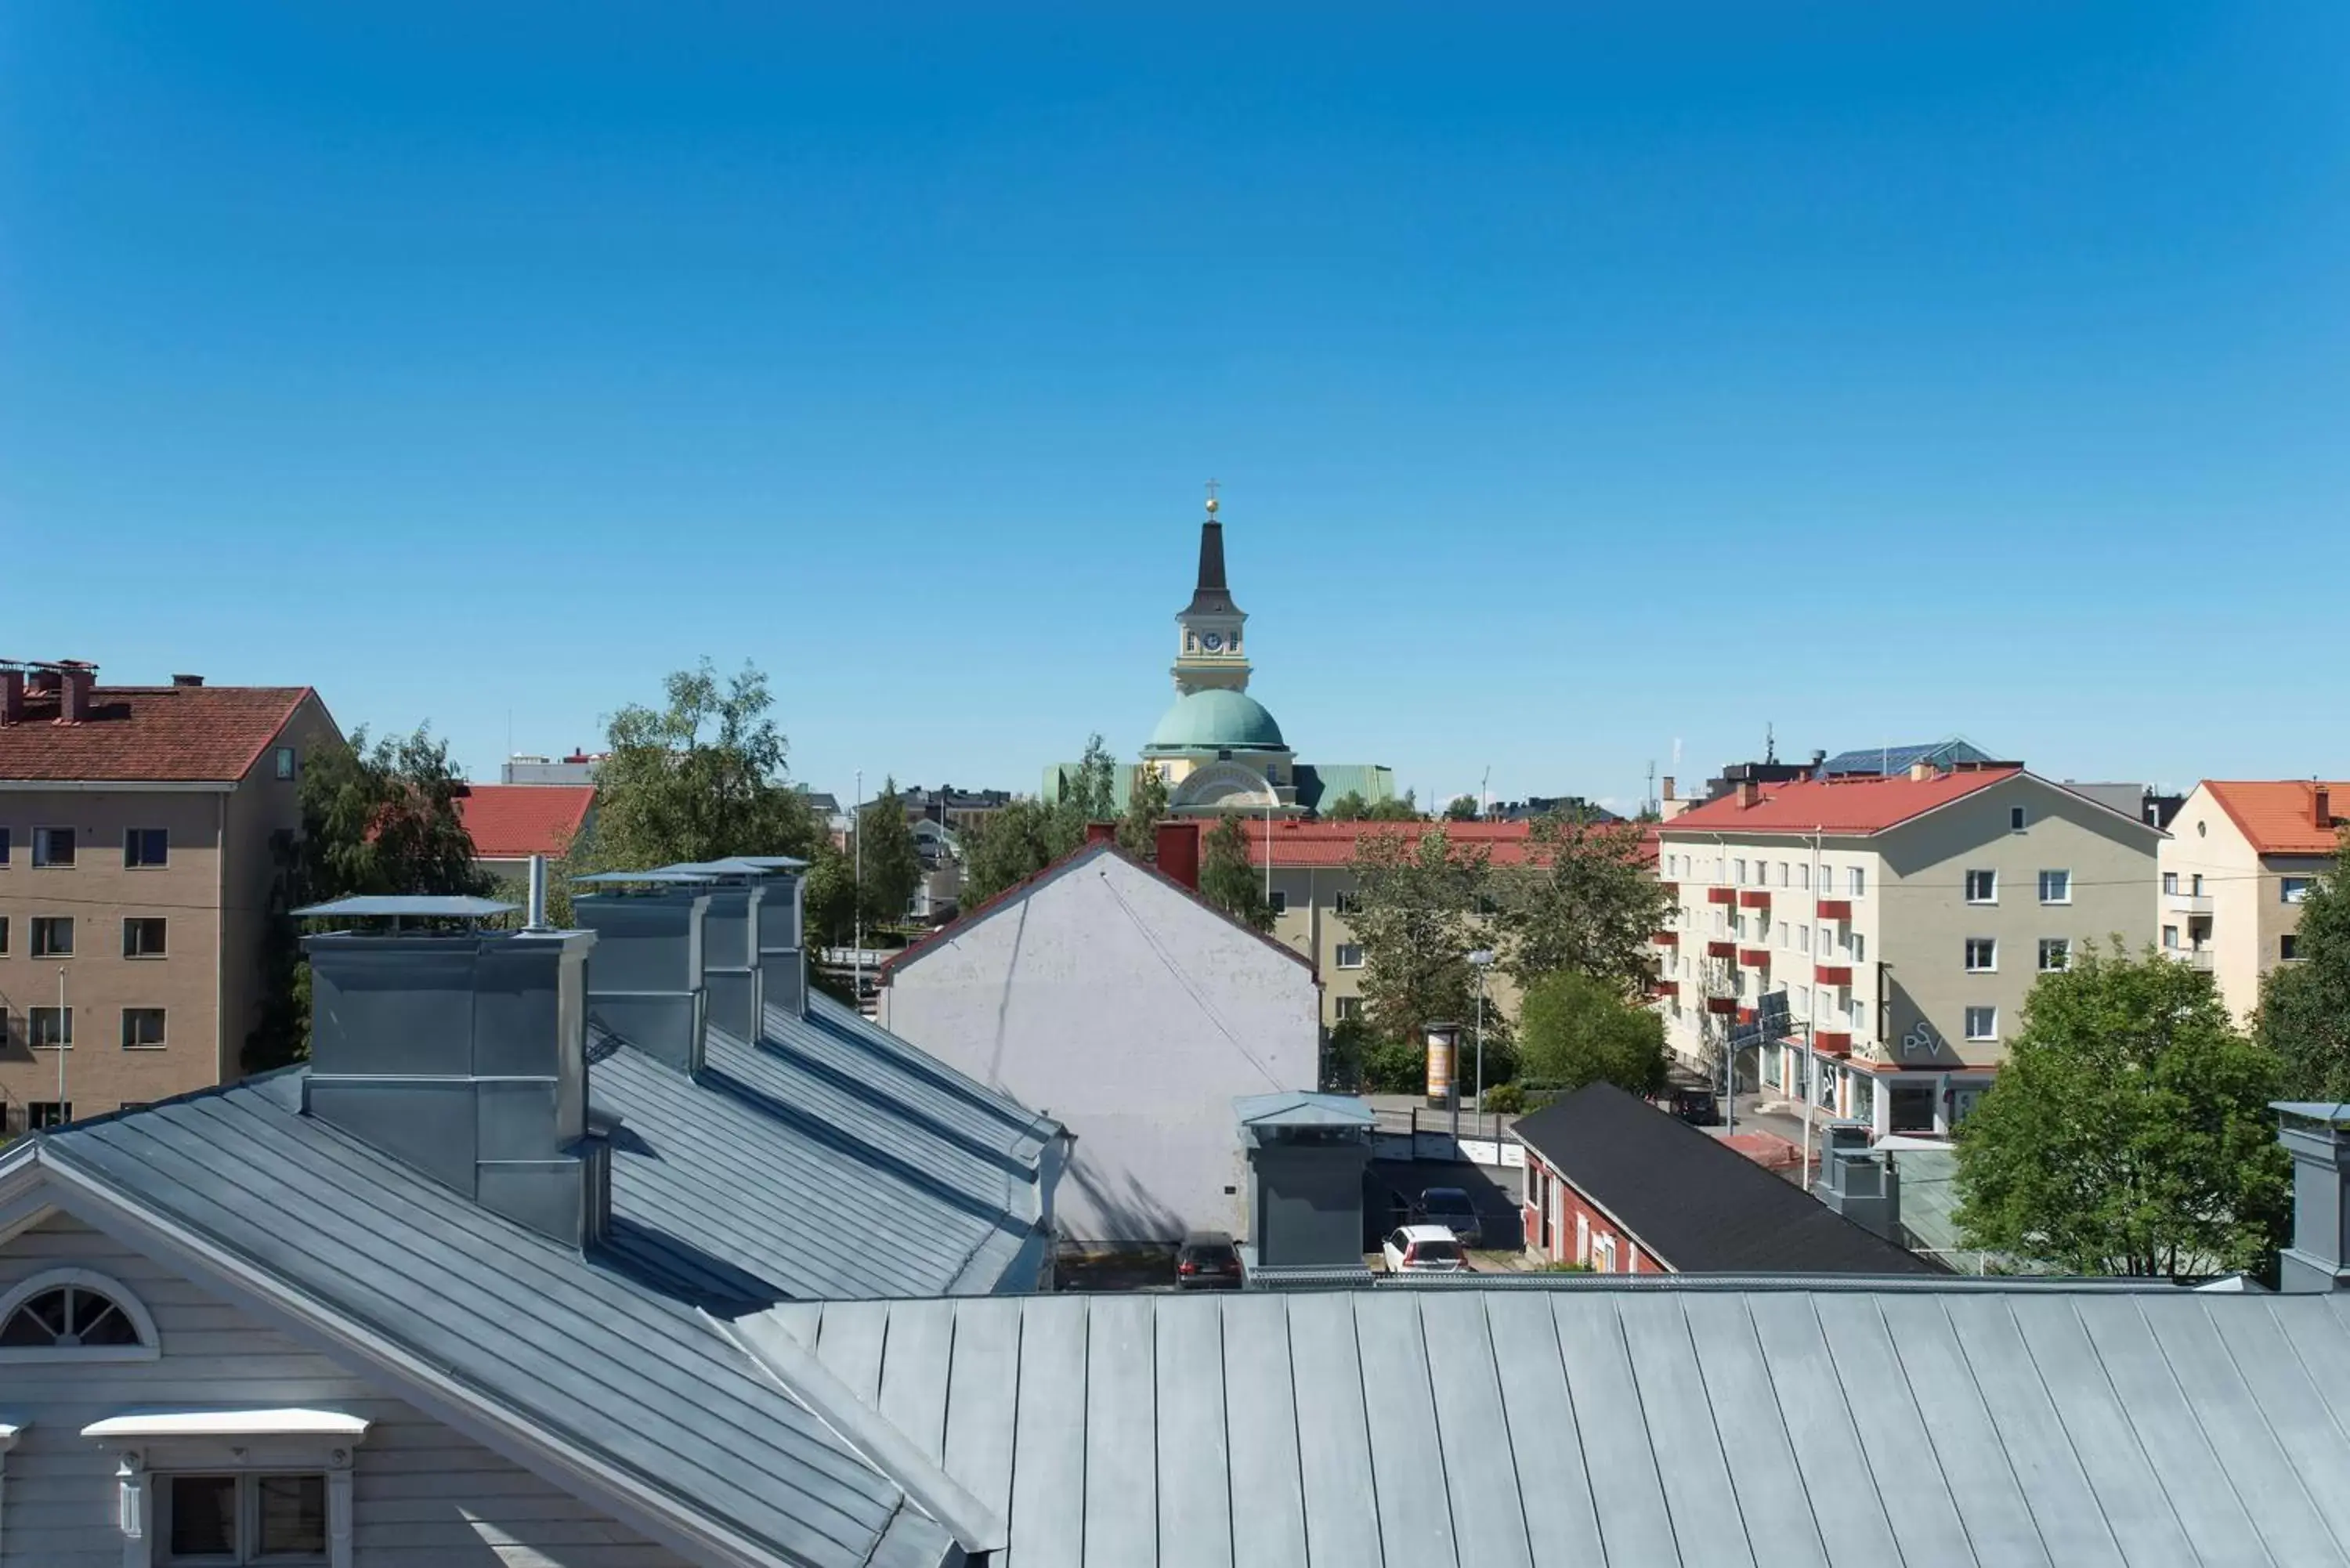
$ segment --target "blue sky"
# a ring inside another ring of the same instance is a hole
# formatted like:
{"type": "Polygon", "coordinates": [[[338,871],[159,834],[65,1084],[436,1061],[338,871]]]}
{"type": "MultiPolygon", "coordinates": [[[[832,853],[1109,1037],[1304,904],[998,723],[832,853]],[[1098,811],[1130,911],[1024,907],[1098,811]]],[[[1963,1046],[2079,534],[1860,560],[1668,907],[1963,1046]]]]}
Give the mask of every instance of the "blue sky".
{"type": "Polygon", "coordinates": [[[1690,775],[1755,751],[1769,722],[1791,751],[1960,733],[2063,777],[2340,774],[2350,719],[2337,622],[2350,474],[2350,6],[2265,4],[1531,5],[1442,17],[1424,7],[171,5],[31,0],[0,14],[0,539],[11,566],[3,653],[98,659],[103,679],[314,682],[347,726],[434,724],[478,777],[506,750],[559,752],[700,655],[770,671],[800,776],[845,793],[852,772],[1024,788],[1095,728],[1129,755],[1161,710],[1204,478],[1219,477],[1262,697],[1305,761],[1386,761],[1421,793],[1638,794],[1648,763],[1690,775]]]}

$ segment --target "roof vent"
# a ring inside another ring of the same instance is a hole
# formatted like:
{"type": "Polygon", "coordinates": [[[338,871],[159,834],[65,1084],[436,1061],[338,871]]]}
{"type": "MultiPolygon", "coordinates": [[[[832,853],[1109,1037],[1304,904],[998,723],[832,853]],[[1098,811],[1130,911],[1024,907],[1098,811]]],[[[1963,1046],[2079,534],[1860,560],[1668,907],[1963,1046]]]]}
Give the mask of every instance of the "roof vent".
{"type": "Polygon", "coordinates": [[[2323,783],[2313,785],[2313,821],[2315,827],[2322,832],[2331,830],[2334,826],[2329,786],[2323,783]]]}
{"type": "Polygon", "coordinates": [[[1913,782],[1929,782],[1935,778],[1939,770],[1931,760],[1920,759],[1911,763],[1908,772],[1908,777],[1913,782]]]}
{"type": "Polygon", "coordinates": [[[202,674],[191,673],[174,673],[171,679],[172,686],[178,688],[199,688],[204,686],[204,678],[202,674]]]}
{"type": "Polygon", "coordinates": [[[389,935],[340,931],[305,938],[314,986],[312,1057],[303,1085],[305,1111],[505,1218],[565,1245],[585,1247],[601,1239],[609,1216],[608,1142],[589,1127],[585,1030],[586,961],[598,938],[589,931],[511,932],[461,929],[421,932],[399,929],[403,919],[471,920],[512,909],[482,899],[348,899],[296,913],[309,916],[390,917],[389,935]]]}

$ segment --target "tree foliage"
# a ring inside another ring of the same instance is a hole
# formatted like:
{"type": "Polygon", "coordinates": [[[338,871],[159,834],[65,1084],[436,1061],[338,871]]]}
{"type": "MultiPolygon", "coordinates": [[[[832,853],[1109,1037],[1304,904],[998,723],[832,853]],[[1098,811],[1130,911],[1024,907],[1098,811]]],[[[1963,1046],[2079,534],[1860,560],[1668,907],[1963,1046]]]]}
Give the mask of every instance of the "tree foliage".
{"type": "Polygon", "coordinates": [[[1442,814],[1445,819],[1451,821],[1475,821],[1481,816],[1480,804],[1475,797],[1464,794],[1454,797],[1447,804],[1442,814]]]}
{"type": "Polygon", "coordinates": [[[2350,836],[2346,836],[2331,871],[2314,881],[2301,908],[2294,963],[2277,965],[2264,976],[2254,1029],[2256,1037],[2282,1058],[2287,1098],[2332,1102],[2350,1101],[2350,836]]]}
{"type": "Polygon", "coordinates": [[[247,1070],[264,1070],[307,1058],[309,1031],[308,968],[299,947],[300,929],[291,909],[356,895],[487,895],[499,891],[494,879],[479,870],[457,805],[466,787],[443,742],[421,727],[411,734],[369,740],[364,728],[342,742],[312,748],[296,787],[302,824],[298,836],[279,846],[264,956],[265,977],[261,1017],[244,1043],[243,1056],[247,1070]]]}
{"type": "Polygon", "coordinates": [[[2116,945],[2110,956],[2090,947],[2068,971],[2042,975],[2026,1002],[2022,1030],[1992,1086],[1958,1132],[1960,1222],[1969,1245],[2043,1261],[2079,1273],[2169,1277],[2263,1266],[2282,1239],[2288,1210],[2288,1164],[2267,1106],[2280,1093],[2280,1060],[2235,1029],[2208,975],[2148,951],[2133,960],[2116,945]]]}
{"type": "Polygon", "coordinates": [[[868,932],[879,926],[902,923],[923,875],[921,860],[904,805],[892,777],[887,780],[881,795],[860,809],[853,831],[849,859],[852,877],[859,888],[862,918],[868,932]]]}
{"type": "Polygon", "coordinates": [[[598,772],[597,810],[586,844],[574,851],[572,870],[640,869],[738,855],[787,855],[809,859],[824,839],[823,828],[804,793],[791,785],[786,768],[787,742],[769,714],[774,702],[765,675],[750,664],[722,682],[710,660],[666,677],[662,708],[629,704],[608,722],[608,757],[598,772]]]}
{"type": "Polygon", "coordinates": [[[1667,1055],[1662,1021],[1653,1011],[1627,1002],[1619,987],[1606,980],[1570,971],[1558,971],[1543,977],[1525,992],[1519,1010],[1517,1042],[1521,1072],[1531,1081],[1570,1090],[1601,1079],[1635,1094],[1648,1095],[1661,1091],[1667,1083],[1667,1055]]]}
{"type": "Polygon", "coordinates": [[[1321,819],[1336,822],[1367,821],[1418,821],[1420,817],[1411,791],[1400,797],[1390,797],[1373,804],[1358,791],[1348,790],[1321,805],[1318,814],[1321,819]]]}
{"type": "Polygon", "coordinates": [[[1159,823],[1169,815],[1170,795],[1165,779],[1155,766],[1144,765],[1138,768],[1126,810],[1120,820],[1118,834],[1119,846],[1129,855],[1147,861],[1156,861],[1156,829],[1159,823]]]}
{"type": "Polygon", "coordinates": [[[962,906],[967,909],[1039,871],[1084,843],[1088,824],[1112,821],[1118,815],[1116,802],[1117,765],[1097,732],[1090,736],[1073,776],[1062,779],[1051,800],[1019,799],[991,814],[962,836],[965,855],[962,906]]]}
{"type": "Polygon", "coordinates": [[[804,880],[803,912],[813,946],[847,947],[855,940],[858,910],[858,889],[849,852],[834,844],[828,836],[818,845],[804,880]]]}
{"type": "Polygon", "coordinates": [[[1270,931],[1274,915],[1263,890],[1261,873],[1250,865],[1245,822],[1238,815],[1226,814],[1202,839],[1199,891],[1206,900],[1258,931],[1270,931]]]}
{"type": "Polygon", "coordinates": [[[1550,975],[1563,972],[1586,975],[1612,986],[1620,997],[1629,997],[1654,969],[1649,940],[1663,919],[1669,902],[1662,886],[1652,874],[1638,826],[1624,823],[1595,824],[1564,810],[1538,818],[1530,828],[1525,864],[1496,871],[1506,968],[1523,991],[1550,975]]]}
{"type": "Polygon", "coordinates": [[[1476,915],[1492,874],[1483,850],[1453,845],[1442,826],[1431,826],[1415,836],[1399,831],[1374,831],[1362,836],[1352,862],[1358,909],[1347,918],[1365,958],[1361,989],[1372,1024],[1390,1040],[1417,1041],[1430,1021],[1464,1022],[1474,1010],[1475,973],[1467,955],[1479,947],[1476,915]]]}

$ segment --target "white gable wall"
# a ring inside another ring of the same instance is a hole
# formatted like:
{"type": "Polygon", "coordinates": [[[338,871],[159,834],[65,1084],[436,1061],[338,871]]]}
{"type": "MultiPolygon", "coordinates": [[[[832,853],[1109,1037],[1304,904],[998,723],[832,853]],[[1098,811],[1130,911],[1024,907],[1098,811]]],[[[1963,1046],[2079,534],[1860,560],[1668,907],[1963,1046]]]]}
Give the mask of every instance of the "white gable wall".
{"type": "Polygon", "coordinates": [[[682,1568],[685,1562],[526,1471],[381,1393],[137,1251],[64,1214],[53,1214],[0,1247],[0,1292],[51,1268],[85,1268],[118,1281],[150,1311],[163,1351],[160,1360],[109,1363],[19,1363],[0,1366],[0,1419],[24,1427],[0,1485],[0,1565],[38,1564],[45,1568],[123,1568],[113,1457],[78,1434],[91,1421],[137,1409],[328,1407],[375,1423],[353,1454],[353,1552],[355,1568],[682,1568]]]}
{"type": "Polygon", "coordinates": [[[886,1026],[954,1067],[1055,1116],[1076,1136],[1071,1165],[1055,1199],[1057,1230],[1070,1241],[1115,1243],[1175,1241],[1188,1229],[1244,1230],[1244,1175],[1232,1103],[1240,1095],[1317,1088],[1319,1001],[1310,969],[1161,879],[1113,854],[1097,854],[1064,868],[894,971],[882,998],[886,1026]]]}

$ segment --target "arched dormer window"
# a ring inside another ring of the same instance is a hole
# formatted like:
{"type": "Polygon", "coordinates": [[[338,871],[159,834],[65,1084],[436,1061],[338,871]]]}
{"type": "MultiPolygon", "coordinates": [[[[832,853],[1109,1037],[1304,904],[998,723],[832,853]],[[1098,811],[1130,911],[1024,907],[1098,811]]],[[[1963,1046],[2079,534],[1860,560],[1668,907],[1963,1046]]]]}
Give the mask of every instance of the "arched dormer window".
{"type": "Polygon", "coordinates": [[[155,1324],[142,1304],[120,1282],[82,1269],[57,1269],[29,1278],[0,1297],[0,1362],[42,1361],[55,1359],[110,1360],[152,1359],[161,1353],[155,1324]]]}

